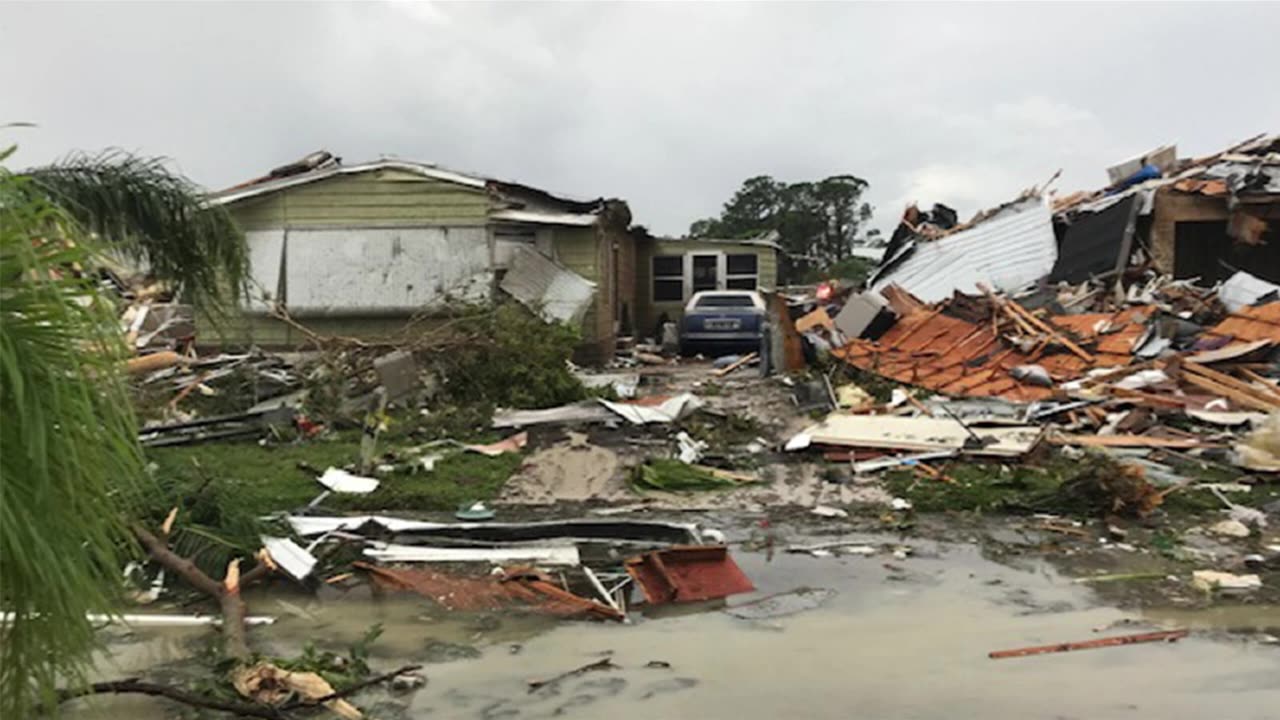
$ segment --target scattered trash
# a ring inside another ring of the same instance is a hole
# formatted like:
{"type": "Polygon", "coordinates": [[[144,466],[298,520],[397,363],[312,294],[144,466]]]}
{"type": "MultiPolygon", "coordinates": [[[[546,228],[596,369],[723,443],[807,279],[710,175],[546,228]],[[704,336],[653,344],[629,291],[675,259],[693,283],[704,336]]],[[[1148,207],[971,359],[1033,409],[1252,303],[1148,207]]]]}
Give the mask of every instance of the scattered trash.
{"type": "Polygon", "coordinates": [[[1213,525],[1208,529],[1212,534],[1238,538],[1247,538],[1250,534],[1250,530],[1245,524],[1237,520],[1231,519],[1227,519],[1213,525]]]}
{"type": "Polygon", "coordinates": [[[820,517],[831,518],[847,518],[850,514],[843,509],[820,505],[813,508],[810,512],[820,517]]]}
{"type": "Polygon", "coordinates": [[[381,482],[377,479],[355,475],[339,468],[329,467],[317,481],[333,492],[351,494],[369,494],[378,488],[381,482]]]}
{"type": "Polygon", "coordinates": [[[677,456],[680,461],[687,464],[695,463],[699,461],[708,448],[707,443],[700,441],[696,441],[686,432],[682,431],[676,435],[678,448],[677,456]]]}
{"type": "Polygon", "coordinates": [[[686,464],[679,460],[671,460],[659,458],[649,460],[635,468],[632,477],[632,485],[640,490],[685,491],[714,490],[739,486],[739,481],[718,475],[708,469],[694,465],[686,464]]]}
{"type": "Polygon", "coordinates": [[[282,569],[293,578],[300,581],[308,577],[313,570],[317,562],[314,556],[291,539],[263,536],[261,539],[269,559],[274,564],[282,569]]]}
{"type": "Polygon", "coordinates": [[[546,679],[528,681],[529,692],[533,692],[543,687],[552,686],[568,678],[591,672],[618,669],[617,665],[613,663],[611,659],[606,657],[602,659],[546,679]]]}
{"type": "Polygon", "coordinates": [[[461,520],[468,521],[481,521],[493,519],[496,514],[494,510],[490,508],[482,501],[462,504],[455,513],[455,517],[461,520]]]}
{"type": "MultiPolygon", "coordinates": [[[[268,706],[278,706],[295,697],[314,703],[335,694],[336,690],[318,674],[313,672],[300,672],[284,670],[266,661],[261,661],[253,665],[238,668],[232,672],[232,684],[241,695],[268,706]]],[[[347,701],[339,698],[322,702],[325,707],[345,720],[358,720],[364,716],[356,707],[347,701]]]]}
{"type": "Polygon", "coordinates": [[[1229,592],[1234,591],[1249,591],[1258,589],[1262,587],[1262,582],[1260,576],[1256,574],[1237,575],[1232,573],[1208,570],[1199,570],[1192,573],[1192,583],[1196,588],[1206,592],[1217,590],[1229,592]]]}
{"type": "Polygon", "coordinates": [[[495,457],[505,453],[518,453],[528,444],[528,432],[521,432],[500,441],[486,445],[463,445],[464,449],[491,457],[495,457]]]}

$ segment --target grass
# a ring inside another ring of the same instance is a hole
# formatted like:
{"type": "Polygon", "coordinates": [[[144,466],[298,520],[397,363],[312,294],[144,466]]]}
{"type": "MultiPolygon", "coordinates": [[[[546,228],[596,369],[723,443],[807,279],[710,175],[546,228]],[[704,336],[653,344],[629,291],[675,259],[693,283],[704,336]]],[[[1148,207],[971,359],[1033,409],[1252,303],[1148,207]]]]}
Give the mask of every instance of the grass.
{"type": "Polygon", "coordinates": [[[1062,458],[1054,457],[1041,468],[1026,465],[970,462],[952,464],[943,471],[956,482],[950,483],[930,478],[923,478],[907,470],[894,471],[886,474],[886,482],[890,492],[911,501],[916,510],[924,512],[957,511],[1007,511],[1027,508],[1038,498],[1057,489],[1064,478],[1070,474],[1072,466],[1062,458]]]}
{"type": "MultiPolygon", "coordinates": [[[[180,514],[174,538],[175,549],[218,578],[231,557],[251,555],[259,546],[259,535],[270,528],[259,519],[264,515],[303,508],[325,489],[315,479],[327,468],[354,465],[360,458],[359,432],[346,430],[327,438],[296,444],[259,445],[255,442],[214,443],[153,449],[146,451],[160,491],[149,500],[145,518],[151,526],[159,526],[170,507],[179,506],[180,514]]],[[[522,462],[522,455],[510,453],[495,457],[458,451],[437,460],[433,472],[397,472],[379,476],[381,487],[366,495],[331,495],[321,504],[322,511],[454,511],[461,503],[493,499],[522,462]]],[[[417,444],[402,427],[399,434],[380,439],[379,452],[396,451],[417,444]]],[[[398,459],[403,462],[413,459],[407,455],[398,459]]]]}
{"type": "MultiPolygon", "coordinates": [[[[342,467],[359,460],[359,440],[342,438],[299,445],[261,446],[254,442],[212,444],[152,449],[147,454],[163,484],[194,501],[214,494],[229,513],[244,512],[259,514],[294,509],[309,502],[324,488],[316,482],[314,472],[299,467],[299,462],[319,472],[330,466],[342,467]]],[[[457,504],[470,499],[491,499],[521,463],[520,455],[508,454],[492,458],[473,453],[456,452],[436,462],[434,471],[387,475],[378,489],[367,495],[333,495],[324,502],[325,507],[347,510],[390,509],[434,511],[455,509],[457,504]]]]}
{"type": "MultiPolygon", "coordinates": [[[[966,462],[950,464],[944,471],[957,482],[952,484],[916,475],[906,469],[886,473],[887,488],[895,495],[910,500],[917,510],[924,512],[960,511],[997,512],[1055,512],[1069,514],[1091,514],[1089,509],[1057,493],[1061,484],[1081,471],[1086,463],[1057,454],[1048,456],[1037,465],[966,462]]],[[[1159,509],[1171,516],[1190,517],[1209,517],[1223,508],[1221,502],[1210,492],[1193,486],[1167,494],[1159,509]]],[[[1240,474],[1230,469],[1187,463],[1175,467],[1178,472],[1202,481],[1217,482],[1238,481],[1240,474]]],[[[1232,501],[1253,507],[1259,507],[1280,498],[1280,484],[1260,484],[1247,494],[1232,494],[1232,501]]]]}

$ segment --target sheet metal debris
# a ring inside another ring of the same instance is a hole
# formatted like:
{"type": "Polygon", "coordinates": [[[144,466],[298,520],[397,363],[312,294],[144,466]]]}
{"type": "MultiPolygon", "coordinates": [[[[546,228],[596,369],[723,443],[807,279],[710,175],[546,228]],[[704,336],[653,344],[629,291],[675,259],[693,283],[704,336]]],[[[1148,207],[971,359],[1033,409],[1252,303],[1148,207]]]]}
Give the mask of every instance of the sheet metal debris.
{"type": "Polygon", "coordinates": [[[937,302],[957,291],[972,293],[976,291],[978,283],[986,283],[998,289],[1013,291],[1050,273],[1057,257],[1057,246],[1049,205],[1040,195],[1031,195],[1003,206],[969,227],[931,241],[916,241],[901,252],[897,258],[889,260],[872,279],[871,286],[876,291],[894,283],[925,302],[937,302]]]}
{"type": "Polygon", "coordinates": [[[526,247],[515,247],[513,251],[511,264],[500,284],[501,289],[541,315],[549,321],[571,323],[579,321],[595,295],[597,285],[533,249],[526,247]]]}
{"type": "Polygon", "coordinates": [[[352,494],[369,494],[379,487],[380,481],[374,478],[359,476],[339,468],[329,467],[322,476],[318,478],[318,482],[333,492],[352,494]]]}
{"type": "Polygon", "coordinates": [[[675,547],[627,559],[625,565],[628,573],[640,587],[647,601],[653,605],[702,601],[723,598],[729,595],[754,591],[754,586],[729,555],[726,547],[721,545],[675,547]]]}

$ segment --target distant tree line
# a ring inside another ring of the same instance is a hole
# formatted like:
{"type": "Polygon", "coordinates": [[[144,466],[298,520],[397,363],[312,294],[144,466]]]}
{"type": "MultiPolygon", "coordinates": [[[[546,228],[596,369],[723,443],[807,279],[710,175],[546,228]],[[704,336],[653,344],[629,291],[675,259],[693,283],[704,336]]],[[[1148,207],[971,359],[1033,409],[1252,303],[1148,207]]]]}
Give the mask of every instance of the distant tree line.
{"type": "Polygon", "coordinates": [[[862,199],[870,183],[854,175],[835,175],[819,181],[788,183],[763,175],[747,179],[723,208],[719,217],[698,220],[692,223],[689,232],[691,237],[748,238],[776,230],[784,253],[780,260],[779,283],[810,282],[829,270],[863,272],[873,264],[852,256],[852,247],[879,234],[866,232],[865,226],[873,214],[873,207],[862,199]]]}

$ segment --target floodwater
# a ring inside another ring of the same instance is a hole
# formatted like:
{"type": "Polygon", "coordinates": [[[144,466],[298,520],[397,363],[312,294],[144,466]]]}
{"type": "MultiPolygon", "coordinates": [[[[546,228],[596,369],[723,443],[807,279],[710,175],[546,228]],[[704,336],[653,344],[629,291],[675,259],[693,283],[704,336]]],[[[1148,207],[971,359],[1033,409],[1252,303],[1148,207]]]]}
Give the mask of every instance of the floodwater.
{"type": "MultiPolygon", "coordinates": [[[[420,600],[333,602],[294,599],[286,607],[269,598],[255,598],[251,610],[282,616],[277,625],[253,630],[253,643],[271,653],[290,653],[310,639],[322,648],[340,648],[359,638],[372,622],[382,622],[385,632],[371,648],[375,670],[425,660],[428,685],[408,696],[380,690],[355,699],[374,718],[609,718],[615,720],[798,718],[881,718],[1088,719],[1125,718],[1269,720],[1280,718],[1280,647],[1226,629],[1277,630],[1280,609],[1268,606],[1213,610],[1148,612],[1146,617],[1097,605],[1086,588],[1071,584],[1045,566],[1020,571],[983,560],[973,547],[921,543],[912,557],[813,557],[739,552],[734,555],[758,587],[758,593],[730,598],[728,607],[800,587],[827,589],[766,607],[793,614],[762,617],[758,605],[737,618],[719,607],[685,608],[656,617],[637,617],[633,624],[555,623],[543,619],[449,615],[420,600]],[[989,661],[988,651],[1173,627],[1193,627],[1193,636],[1176,643],[1155,643],[989,661]],[[528,683],[595,662],[608,656],[618,669],[583,673],[530,693],[528,683]]],[[[104,678],[174,663],[199,645],[201,633],[145,631],[115,638],[104,678]]],[[[172,716],[172,708],[150,698],[109,698],[78,704],[71,717],[155,719],[172,716]]]]}

